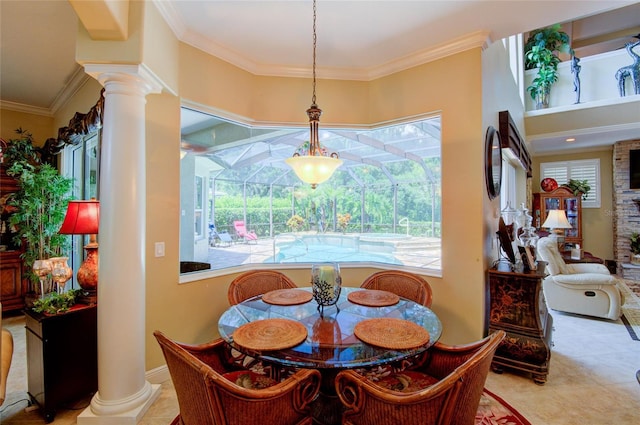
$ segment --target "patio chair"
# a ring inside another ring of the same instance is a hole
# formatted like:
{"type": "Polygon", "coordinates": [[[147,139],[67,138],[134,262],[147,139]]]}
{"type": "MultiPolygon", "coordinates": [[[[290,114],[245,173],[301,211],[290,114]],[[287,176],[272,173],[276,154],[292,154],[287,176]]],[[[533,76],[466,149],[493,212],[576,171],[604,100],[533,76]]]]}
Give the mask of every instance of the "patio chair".
{"type": "Polygon", "coordinates": [[[345,408],[342,424],[348,425],[369,424],[384,425],[413,424],[462,425],[474,424],[475,418],[490,366],[496,350],[506,333],[500,330],[477,342],[459,346],[447,346],[439,342],[425,352],[420,365],[413,369],[384,377],[374,381],[352,370],[344,370],[336,376],[336,391],[345,408]]]}
{"type": "Polygon", "coordinates": [[[258,236],[256,235],[254,231],[247,231],[244,221],[234,221],[233,223],[237,238],[244,240],[247,243],[252,241],[255,243],[257,243],[258,236]]]}
{"type": "Polygon", "coordinates": [[[173,341],[158,330],[154,334],[163,352],[177,396],[180,414],[173,420],[172,425],[231,425],[252,424],[275,425],[312,425],[310,405],[318,393],[320,384],[320,374],[317,370],[301,369],[291,376],[279,382],[264,375],[259,375],[246,369],[234,370],[227,361],[227,351],[230,347],[221,339],[199,345],[189,345],[173,341]]]}
{"type": "Polygon", "coordinates": [[[298,286],[284,274],[280,272],[272,270],[256,270],[246,272],[236,277],[231,283],[228,290],[228,300],[230,305],[234,305],[254,296],[262,294],[272,290],[282,289],[297,288],[298,286]]]}
{"type": "Polygon", "coordinates": [[[430,308],[432,301],[432,291],[428,282],[424,279],[416,274],[395,270],[385,270],[373,274],[364,280],[360,288],[380,290],[391,292],[401,297],[409,299],[430,308]]]}
{"type": "Polygon", "coordinates": [[[234,242],[230,234],[226,231],[222,232],[217,231],[214,224],[210,223],[209,226],[209,245],[212,246],[228,247],[234,242]]]}

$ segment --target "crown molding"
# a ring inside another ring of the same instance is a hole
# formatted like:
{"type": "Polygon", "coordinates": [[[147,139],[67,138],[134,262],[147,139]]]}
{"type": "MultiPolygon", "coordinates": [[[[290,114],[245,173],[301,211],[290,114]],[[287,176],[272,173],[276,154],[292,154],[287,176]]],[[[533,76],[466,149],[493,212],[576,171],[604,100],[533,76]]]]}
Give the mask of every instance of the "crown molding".
{"type": "MultiPolygon", "coordinates": [[[[485,49],[491,42],[489,31],[477,31],[434,47],[424,49],[393,60],[378,66],[367,68],[343,68],[317,67],[318,78],[348,80],[369,81],[433,61],[474,48],[480,48],[485,49]]],[[[213,41],[207,39],[193,32],[184,31],[181,41],[229,63],[255,75],[282,77],[309,77],[312,71],[311,67],[306,67],[268,64],[255,62],[248,58],[213,41]]]]}
{"type": "MultiPolygon", "coordinates": [[[[484,49],[491,43],[489,31],[477,31],[439,45],[409,54],[380,65],[368,68],[353,68],[317,67],[317,78],[346,80],[369,81],[379,78],[477,47],[484,49]]],[[[312,71],[311,66],[277,65],[257,62],[233,50],[229,49],[190,30],[170,2],[154,0],[156,7],[175,35],[180,41],[227,62],[255,75],[281,77],[308,78],[312,71]]]]}
{"type": "Polygon", "coordinates": [[[186,32],[187,26],[180,16],[182,16],[174,9],[173,2],[157,0],[153,0],[153,4],[154,4],[165,21],[169,26],[178,39],[181,40],[186,32]]]}
{"type": "Polygon", "coordinates": [[[489,31],[477,31],[439,45],[414,52],[381,65],[368,69],[369,80],[380,78],[385,76],[421,65],[474,48],[486,49],[491,42],[489,31]]]}
{"type": "Polygon", "coordinates": [[[23,104],[4,100],[0,100],[0,109],[4,110],[8,110],[17,112],[30,114],[43,116],[48,117],[53,117],[53,114],[49,108],[40,107],[23,104]]]}
{"type": "Polygon", "coordinates": [[[78,65],[78,67],[62,90],[58,93],[49,108],[52,114],[54,114],[70,100],[90,79],[91,77],[85,73],[83,67],[78,65]]]}
{"type": "Polygon", "coordinates": [[[69,80],[56,96],[50,107],[41,107],[23,104],[4,100],[0,100],[0,109],[9,110],[17,112],[43,116],[48,117],[53,117],[57,111],[67,103],[90,78],[90,76],[84,73],[83,67],[79,67],[73,74],[69,80]]]}

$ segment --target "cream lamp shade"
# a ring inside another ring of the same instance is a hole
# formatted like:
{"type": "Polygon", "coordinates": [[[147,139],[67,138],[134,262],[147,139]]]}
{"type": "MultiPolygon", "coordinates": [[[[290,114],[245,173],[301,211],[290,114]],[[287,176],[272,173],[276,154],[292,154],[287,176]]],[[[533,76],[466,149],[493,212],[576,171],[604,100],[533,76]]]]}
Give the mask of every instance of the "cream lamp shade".
{"type": "Polygon", "coordinates": [[[550,210],[547,217],[545,221],[541,226],[545,228],[556,229],[565,229],[572,228],[572,226],[567,219],[566,214],[564,210],[550,210]]]}
{"type": "Polygon", "coordinates": [[[564,210],[551,210],[547,216],[547,219],[542,223],[542,227],[546,227],[550,229],[551,233],[557,238],[559,242],[564,240],[564,229],[570,229],[573,227],[567,218],[567,216],[564,210]]]}

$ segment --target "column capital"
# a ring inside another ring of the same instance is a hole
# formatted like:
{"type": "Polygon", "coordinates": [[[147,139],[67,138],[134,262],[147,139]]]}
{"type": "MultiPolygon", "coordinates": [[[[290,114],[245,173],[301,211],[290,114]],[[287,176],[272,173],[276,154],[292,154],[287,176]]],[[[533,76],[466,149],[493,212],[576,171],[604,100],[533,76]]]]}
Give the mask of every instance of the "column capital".
{"type": "Polygon", "coordinates": [[[143,91],[143,95],[160,93],[165,86],[161,80],[144,64],[93,64],[89,63],[84,65],[85,72],[94,78],[107,89],[107,85],[110,83],[122,84],[130,88],[136,88],[143,91]]]}

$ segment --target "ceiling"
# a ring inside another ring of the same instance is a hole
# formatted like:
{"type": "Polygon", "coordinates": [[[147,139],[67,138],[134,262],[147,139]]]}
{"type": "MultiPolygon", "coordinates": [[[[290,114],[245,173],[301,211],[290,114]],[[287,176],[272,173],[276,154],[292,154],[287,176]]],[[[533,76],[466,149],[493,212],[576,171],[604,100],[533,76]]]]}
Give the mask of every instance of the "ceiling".
{"type": "MultiPolygon", "coordinates": [[[[359,1],[317,0],[317,49],[318,77],[367,80],[424,62],[473,43],[481,44],[558,22],[565,22],[638,3],[633,1],[598,0],[579,0],[546,2],[523,0],[502,1],[486,0],[454,1],[359,1]]],[[[179,39],[254,73],[264,75],[309,76],[311,71],[312,23],[312,1],[226,1],[152,0],[179,39]]],[[[75,60],[75,42],[78,20],[69,1],[0,0],[0,103],[2,107],[51,116],[87,77],[75,60]]],[[[548,147],[558,145],[547,140],[548,147]]],[[[599,136],[598,143],[607,143],[599,136]]]]}

